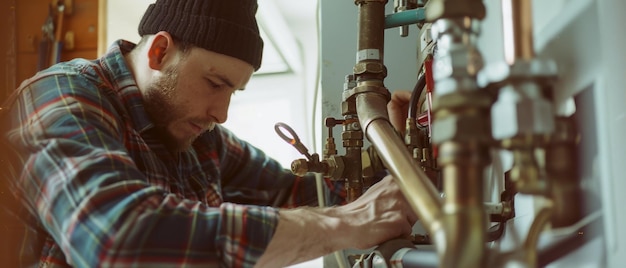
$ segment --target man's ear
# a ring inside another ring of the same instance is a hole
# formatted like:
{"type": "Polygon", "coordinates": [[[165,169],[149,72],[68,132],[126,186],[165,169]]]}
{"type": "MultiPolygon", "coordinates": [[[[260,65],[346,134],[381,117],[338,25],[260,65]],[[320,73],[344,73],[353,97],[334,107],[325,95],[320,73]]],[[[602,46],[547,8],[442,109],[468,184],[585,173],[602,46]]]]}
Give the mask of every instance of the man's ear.
{"type": "Polygon", "coordinates": [[[148,58],[148,63],[150,68],[156,70],[161,70],[164,68],[166,61],[173,59],[175,54],[175,46],[172,38],[170,34],[162,31],[155,34],[155,35],[150,43],[147,54],[148,58]]]}

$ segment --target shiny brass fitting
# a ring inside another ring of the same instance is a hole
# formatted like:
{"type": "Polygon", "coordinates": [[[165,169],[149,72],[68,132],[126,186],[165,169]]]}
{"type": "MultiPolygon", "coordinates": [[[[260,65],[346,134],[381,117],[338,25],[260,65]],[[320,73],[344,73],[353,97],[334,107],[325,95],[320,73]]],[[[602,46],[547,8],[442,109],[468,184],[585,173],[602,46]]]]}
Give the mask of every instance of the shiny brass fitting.
{"type": "Polygon", "coordinates": [[[524,194],[541,195],[547,195],[548,191],[548,186],[540,170],[539,165],[536,160],[535,153],[533,148],[528,148],[522,149],[518,148],[513,150],[514,161],[513,166],[510,172],[511,179],[515,184],[517,191],[524,194]]]}
{"type": "Polygon", "coordinates": [[[291,170],[293,174],[299,176],[303,176],[309,172],[309,170],[308,161],[305,159],[295,159],[291,164],[291,170]]]}
{"type": "Polygon", "coordinates": [[[328,168],[327,174],[325,174],[333,180],[338,180],[342,179],[344,170],[345,170],[345,165],[343,159],[343,157],[334,155],[336,156],[332,156],[325,160],[326,164],[327,164],[328,168]]]}

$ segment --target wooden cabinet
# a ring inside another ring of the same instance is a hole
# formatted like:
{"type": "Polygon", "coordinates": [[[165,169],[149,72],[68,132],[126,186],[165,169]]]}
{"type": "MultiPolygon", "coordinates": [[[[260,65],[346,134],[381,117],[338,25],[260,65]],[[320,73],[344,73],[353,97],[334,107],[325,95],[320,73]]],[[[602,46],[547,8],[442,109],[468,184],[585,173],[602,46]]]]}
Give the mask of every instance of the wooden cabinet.
{"type": "MultiPolygon", "coordinates": [[[[4,100],[8,94],[14,90],[23,80],[29,78],[37,72],[41,54],[40,45],[44,35],[42,29],[50,13],[51,6],[55,17],[58,12],[55,6],[58,1],[52,0],[5,0],[0,3],[0,23],[2,30],[0,30],[0,69],[0,101],[4,100]]],[[[65,61],[80,57],[90,59],[97,57],[98,43],[98,14],[99,0],[64,0],[65,9],[60,36],[65,48],[61,50],[60,60],[65,61]]],[[[56,25],[59,21],[58,17],[52,19],[56,25]]]]}

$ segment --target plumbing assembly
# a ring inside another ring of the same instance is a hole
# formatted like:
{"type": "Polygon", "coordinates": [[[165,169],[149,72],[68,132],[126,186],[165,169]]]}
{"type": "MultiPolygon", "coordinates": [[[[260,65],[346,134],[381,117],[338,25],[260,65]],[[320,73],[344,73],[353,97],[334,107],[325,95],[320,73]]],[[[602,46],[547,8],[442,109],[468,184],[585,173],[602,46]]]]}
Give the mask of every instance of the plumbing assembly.
{"type": "Polygon", "coordinates": [[[315,172],[345,183],[348,202],[355,200],[372,184],[375,173],[385,170],[395,177],[408,201],[418,216],[425,233],[387,242],[359,258],[352,258],[352,267],[543,267],[570,253],[598,235],[597,229],[603,218],[596,213],[591,213],[597,197],[585,190],[580,167],[582,134],[576,115],[560,113],[554,104],[557,94],[553,86],[560,79],[557,64],[552,58],[536,53],[533,37],[532,0],[502,0],[504,35],[514,42],[506,48],[507,62],[486,67],[477,43],[486,10],[483,0],[394,0],[394,14],[385,15],[386,0],[354,0],[358,13],[357,61],[351,74],[346,75],[341,104],[341,118],[326,118],[328,133],[323,156],[309,154],[289,127],[283,124],[276,124],[276,131],[307,157],[292,162],[292,171],[296,174],[315,172]],[[391,95],[384,82],[388,72],[384,60],[384,33],[386,29],[399,27],[401,37],[409,34],[409,25],[416,25],[425,38],[417,60],[419,68],[405,130],[395,130],[388,119],[387,106],[391,95]],[[528,230],[518,243],[508,248],[495,246],[503,237],[508,224],[516,217],[515,201],[518,196],[529,196],[536,200],[528,230]],[[503,151],[512,155],[512,166],[502,174],[502,188],[495,188],[487,175],[494,162],[494,151],[503,151]],[[333,133],[334,126],[342,126],[341,144],[345,150],[345,155],[338,155],[333,133]],[[500,200],[492,201],[485,196],[494,190],[499,191],[500,200]],[[282,134],[281,129],[287,129],[292,138],[282,134]],[[373,145],[364,149],[364,138],[373,145]]]}

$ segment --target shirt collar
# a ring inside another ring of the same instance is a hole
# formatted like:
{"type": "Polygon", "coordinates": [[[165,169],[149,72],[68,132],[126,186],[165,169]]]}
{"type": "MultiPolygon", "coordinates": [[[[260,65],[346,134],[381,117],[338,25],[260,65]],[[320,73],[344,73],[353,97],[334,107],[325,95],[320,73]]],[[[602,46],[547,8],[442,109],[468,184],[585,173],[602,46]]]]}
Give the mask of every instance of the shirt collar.
{"type": "Polygon", "coordinates": [[[118,40],[111,45],[106,53],[101,58],[101,62],[108,75],[108,80],[111,84],[112,89],[116,92],[120,100],[125,107],[133,123],[135,129],[140,133],[144,132],[154,127],[154,123],[151,121],[144,108],[142,94],[138,87],[132,72],[125,59],[124,55],[129,52],[137,45],[125,40],[118,40]]]}

